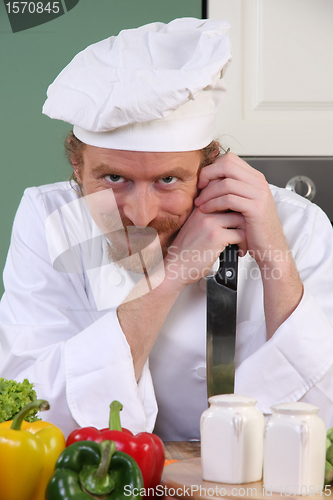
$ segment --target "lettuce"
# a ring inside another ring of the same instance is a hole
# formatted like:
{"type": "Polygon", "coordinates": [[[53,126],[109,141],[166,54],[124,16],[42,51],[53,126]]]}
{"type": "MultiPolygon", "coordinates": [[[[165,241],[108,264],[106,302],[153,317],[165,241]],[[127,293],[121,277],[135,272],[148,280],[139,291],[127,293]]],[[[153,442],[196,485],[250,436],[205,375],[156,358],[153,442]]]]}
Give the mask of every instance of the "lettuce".
{"type": "MultiPolygon", "coordinates": [[[[0,423],[8,420],[12,420],[15,415],[27,404],[37,399],[36,393],[33,389],[33,384],[26,379],[22,382],[18,382],[14,380],[7,380],[3,378],[0,378],[0,423]]],[[[36,420],[41,420],[35,416],[38,410],[37,409],[30,412],[25,419],[29,422],[32,422],[36,420]]]]}
{"type": "Polygon", "coordinates": [[[326,442],[326,455],[325,474],[325,484],[332,484],[333,476],[333,427],[327,431],[326,442]]]}

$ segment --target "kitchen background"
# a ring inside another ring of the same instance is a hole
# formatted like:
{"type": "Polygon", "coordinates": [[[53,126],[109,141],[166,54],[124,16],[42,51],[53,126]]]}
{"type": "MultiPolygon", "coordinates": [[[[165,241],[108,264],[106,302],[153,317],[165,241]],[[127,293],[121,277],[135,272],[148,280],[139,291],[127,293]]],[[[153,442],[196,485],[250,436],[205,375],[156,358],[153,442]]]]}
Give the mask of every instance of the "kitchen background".
{"type": "MultiPolygon", "coordinates": [[[[307,180],[299,179],[299,175],[314,177],[317,193],[314,199],[333,218],[332,188],[333,172],[333,0],[80,0],[63,15],[47,23],[14,33],[6,13],[5,5],[10,0],[4,0],[0,5],[0,190],[0,269],[3,269],[8,249],[13,218],[25,188],[67,179],[71,172],[64,156],[62,143],[71,126],[50,119],[41,114],[47,87],[75,54],[90,44],[117,33],[121,30],[156,21],[168,22],[177,17],[206,17],[227,19],[233,25],[230,34],[235,58],[226,75],[228,93],[219,115],[216,132],[221,142],[264,172],[270,182],[283,186],[291,178],[296,176],[296,188],[304,194],[309,191],[307,180]]],[[[60,0],[65,11],[71,1],[60,0]]],[[[0,281],[0,296],[3,289],[0,281]]]]}
{"type": "Polygon", "coordinates": [[[287,186],[298,193],[311,199],[321,207],[333,222],[333,19],[333,1],[328,0],[207,0],[208,17],[215,19],[226,18],[231,24],[230,36],[233,47],[233,61],[225,78],[228,89],[227,96],[219,113],[216,134],[224,145],[244,158],[254,167],[262,171],[270,183],[283,187],[287,186]]]}

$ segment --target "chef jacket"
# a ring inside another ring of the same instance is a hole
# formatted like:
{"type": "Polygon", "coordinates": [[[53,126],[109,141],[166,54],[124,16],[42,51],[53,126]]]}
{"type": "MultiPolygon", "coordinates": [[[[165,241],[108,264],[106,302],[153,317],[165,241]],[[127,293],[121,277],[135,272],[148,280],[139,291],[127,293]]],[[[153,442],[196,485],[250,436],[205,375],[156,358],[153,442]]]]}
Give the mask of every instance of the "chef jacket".
{"type": "MultiPolygon", "coordinates": [[[[107,427],[110,401],[118,399],[124,406],[121,416],[122,425],[134,432],[155,430],[164,440],[188,440],[200,438],[200,415],[207,407],[206,370],[206,305],[205,278],[186,287],[174,304],[160,332],[138,382],[136,381],[130,349],[117,317],[117,308],[142,276],[128,271],[107,259],[107,240],[92,219],[83,198],[68,181],[26,189],[15,218],[10,247],[4,273],[5,293],[0,304],[0,376],[21,381],[25,378],[34,383],[38,397],[48,399],[52,408],[41,417],[61,427],[66,435],[78,426],[107,427]]],[[[258,401],[257,407],[267,416],[272,404],[302,400],[318,406],[327,428],[333,425],[333,233],[331,225],[325,214],[314,204],[286,190],[271,186],[278,214],[289,246],[304,284],[304,294],[299,305],[268,342],[266,338],[262,282],[257,264],[249,255],[239,259],[239,276],[238,285],[235,393],[251,396],[258,401]]],[[[278,279],[278,274],[271,273],[270,279],[278,279]]]]}

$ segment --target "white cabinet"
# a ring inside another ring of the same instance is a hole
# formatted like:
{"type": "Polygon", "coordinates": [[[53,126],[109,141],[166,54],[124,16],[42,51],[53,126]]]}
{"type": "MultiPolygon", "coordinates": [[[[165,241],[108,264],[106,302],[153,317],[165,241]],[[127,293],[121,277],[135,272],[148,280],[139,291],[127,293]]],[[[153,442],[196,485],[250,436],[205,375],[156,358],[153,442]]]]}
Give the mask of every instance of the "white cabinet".
{"type": "Polygon", "coordinates": [[[305,156],[326,156],[333,155],[333,0],[208,0],[208,17],[214,19],[227,19],[231,25],[230,36],[233,48],[233,61],[228,70],[225,79],[229,90],[218,115],[217,134],[222,143],[240,155],[305,156]]]}

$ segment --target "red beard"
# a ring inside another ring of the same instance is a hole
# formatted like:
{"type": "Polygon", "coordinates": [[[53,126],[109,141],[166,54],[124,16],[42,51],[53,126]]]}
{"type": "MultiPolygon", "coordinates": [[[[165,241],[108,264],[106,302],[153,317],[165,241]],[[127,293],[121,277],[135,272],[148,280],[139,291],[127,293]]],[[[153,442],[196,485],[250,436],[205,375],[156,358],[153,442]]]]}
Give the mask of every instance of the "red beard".
{"type": "Polygon", "coordinates": [[[155,219],[145,227],[138,227],[133,224],[130,219],[125,216],[121,216],[121,220],[124,228],[109,232],[106,235],[109,243],[108,258],[114,262],[118,262],[125,268],[140,272],[145,269],[150,269],[157,265],[165,256],[168,250],[168,247],[180,228],[179,222],[171,218],[166,218],[155,219]],[[156,241],[157,237],[163,236],[163,243],[160,242],[160,238],[156,241]],[[142,251],[144,251],[144,258],[142,261],[142,251]],[[148,247],[152,244],[152,248],[148,247]]]}

